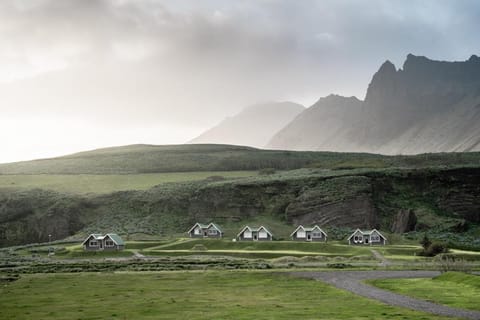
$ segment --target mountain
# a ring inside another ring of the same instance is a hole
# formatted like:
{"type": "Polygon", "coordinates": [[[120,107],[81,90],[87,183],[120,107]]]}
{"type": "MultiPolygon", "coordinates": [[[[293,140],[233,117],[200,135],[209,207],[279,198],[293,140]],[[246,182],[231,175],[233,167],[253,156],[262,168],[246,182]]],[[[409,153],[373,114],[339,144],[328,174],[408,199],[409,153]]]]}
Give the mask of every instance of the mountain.
{"type": "Polygon", "coordinates": [[[188,143],[211,143],[224,144],[243,145],[257,147],[264,147],[271,138],[271,137],[305,109],[303,106],[292,102],[273,102],[271,103],[259,104],[248,107],[236,115],[223,120],[219,124],[203,133],[188,143]]]}
{"type": "Polygon", "coordinates": [[[424,57],[409,54],[402,68],[398,70],[391,62],[386,61],[374,75],[367,91],[365,101],[337,96],[331,96],[321,99],[311,107],[307,109],[284,128],[274,135],[266,147],[276,149],[301,150],[318,150],[364,152],[387,154],[413,154],[431,152],[455,152],[480,150],[480,69],[480,58],[474,55],[469,60],[461,62],[434,61],[424,57]]]}

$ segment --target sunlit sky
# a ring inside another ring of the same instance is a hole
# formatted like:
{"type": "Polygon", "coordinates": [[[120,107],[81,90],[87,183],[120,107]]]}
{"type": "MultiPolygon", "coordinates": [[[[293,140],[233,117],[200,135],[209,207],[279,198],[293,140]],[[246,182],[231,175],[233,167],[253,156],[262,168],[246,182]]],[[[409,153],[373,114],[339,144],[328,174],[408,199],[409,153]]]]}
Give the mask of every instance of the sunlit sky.
{"type": "Polygon", "coordinates": [[[387,58],[401,68],[407,53],[423,55],[440,60],[467,60],[470,54],[479,54],[480,2],[456,0],[389,1],[385,0],[301,0],[204,1],[192,0],[167,1],[115,0],[93,1],[77,0],[1,0],[0,6],[0,163],[61,155],[101,147],[138,143],[161,144],[184,143],[220,121],[257,102],[290,100],[309,106],[321,97],[333,93],[364,98],[371,76],[387,58]]]}

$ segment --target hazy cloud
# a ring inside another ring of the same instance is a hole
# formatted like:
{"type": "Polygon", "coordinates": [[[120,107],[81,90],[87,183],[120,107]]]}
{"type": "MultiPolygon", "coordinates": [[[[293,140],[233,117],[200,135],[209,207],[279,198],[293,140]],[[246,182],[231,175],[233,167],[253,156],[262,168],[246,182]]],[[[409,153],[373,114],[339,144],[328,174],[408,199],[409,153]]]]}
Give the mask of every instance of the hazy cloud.
{"type": "MultiPolygon", "coordinates": [[[[308,104],[332,92],[363,97],[371,76],[385,59],[390,59],[400,67],[407,52],[444,60],[465,60],[479,49],[478,38],[480,7],[477,1],[386,1],[382,0],[280,1],[267,0],[237,1],[150,1],[106,0],[101,1],[63,0],[5,0],[0,3],[0,107],[4,121],[16,122],[27,114],[29,119],[55,117],[66,123],[73,123],[69,138],[76,136],[81,141],[81,123],[87,123],[100,133],[123,129],[132,131],[132,140],[142,142],[141,128],[148,128],[150,133],[144,142],[157,143],[182,142],[245,106],[259,101],[288,99],[308,104]],[[158,127],[158,138],[153,134],[158,127]]],[[[32,127],[31,121],[17,124],[28,135],[32,127]]],[[[112,138],[104,143],[122,144],[124,140],[112,138]]],[[[21,141],[28,150],[27,137],[21,141]]],[[[58,145],[68,143],[59,138],[58,145]]]]}

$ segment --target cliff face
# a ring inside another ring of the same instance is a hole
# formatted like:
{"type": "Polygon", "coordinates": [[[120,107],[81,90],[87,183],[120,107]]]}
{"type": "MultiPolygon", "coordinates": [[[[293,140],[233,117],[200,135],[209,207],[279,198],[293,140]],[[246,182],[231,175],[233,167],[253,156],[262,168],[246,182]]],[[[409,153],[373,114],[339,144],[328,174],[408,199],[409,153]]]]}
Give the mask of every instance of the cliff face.
{"type": "Polygon", "coordinates": [[[273,137],[268,146],[279,149],[345,151],[350,151],[392,154],[410,154],[430,152],[473,151],[480,150],[480,128],[477,124],[480,119],[480,57],[474,56],[463,62],[447,62],[430,60],[424,57],[408,55],[402,69],[397,70],[391,62],[386,61],[374,75],[368,89],[365,101],[347,105],[341,101],[348,98],[338,98],[333,108],[325,103],[322,99],[316,104],[299,115],[295,120],[273,137]],[[316,123],[315,129],[311,130],[311,123],[316,123]]]}
{"type": "MultiPolygon", "coordinates": [[[[470,169],[442,170],[374,171],[365,173],[324,176],[315,173],[295,176],[289,178],[271,177],[251,180],[209,183],[205,182],[161,185],[146,191],[135,191],[121,192],[90,198],[83,198],[36,190],[29,192],[3,192],[0,210],[0,246],[44,241],[48,241],[48,234],[54,234],[57,239],[80,233],[103,232],[117,232],[123,234],[150,234],[158,236],[181,234],[197,221],[215,221],[223,225],[232,226],[236,230],[240,225],[252,223],[260,217],[268,217],[269,221],[285,225],[289,231],[291,226],[299,224],[358,228],[377,228],[399,232],[414,230],[420,231],[435,228],[462,231],[470,224],[480,224],[480,168],[470,169]]],[[[279,236],[287,238],[287,234],[279,236]]]]}

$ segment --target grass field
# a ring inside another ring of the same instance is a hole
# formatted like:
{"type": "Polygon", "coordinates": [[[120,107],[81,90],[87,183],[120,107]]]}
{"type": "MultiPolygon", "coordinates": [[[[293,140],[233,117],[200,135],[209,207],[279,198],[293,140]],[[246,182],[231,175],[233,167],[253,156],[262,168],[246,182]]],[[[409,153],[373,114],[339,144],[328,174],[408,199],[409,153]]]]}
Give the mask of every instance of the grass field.
{"type": "Polygon", "coordinates": [[[42,274],[25,275],[15,282],[4,284],[0,287],[0,319],[7,319],[192,319],[349,319],[443,319],[437,316],[386,305],[339,290],[317,281],[292,278],[288,276],[266,272],[233,272],[220,271],[212,272],[116,273],[42,274]]]}
{"type": "Polygon", "coordinates": [[[258,173],[255,171],[203,171],[201,172],[176,172],[166,173],[136,174],[94,175],[90,174],[68,175],[46,175],[42,174],[34,175],[0,175],[0,189],[33,189],[38,188],[62,192],[83,194],[88,193],[107,193],[116,191],[135,190],[145,190],[159,184],[171,182],[182,182],[203,180],[213,176],[222,177],[226,179],[256,176],[258,173]]]}
{"type": "Polygon", "coordinates": [[[480,297],[480,276],[453,272],[448,272],[432,279],[396,279],[374,280],[368,282],[383,289],[394,291],[398,293],[454,307],[476,310],[480,310],[480,306],[478,297],[480,297]]]}

